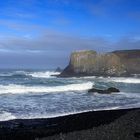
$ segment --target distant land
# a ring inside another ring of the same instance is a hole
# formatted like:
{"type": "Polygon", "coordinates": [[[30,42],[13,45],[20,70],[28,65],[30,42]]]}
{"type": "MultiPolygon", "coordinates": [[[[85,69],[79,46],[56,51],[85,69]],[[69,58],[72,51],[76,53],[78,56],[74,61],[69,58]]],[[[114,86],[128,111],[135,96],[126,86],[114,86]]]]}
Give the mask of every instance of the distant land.
{"type": "Polygon", "coordinates": [[[62,72],[60,75],[62,77],[81,76],[118,76],[131,76],[134,74],[140,74],[140,49],[136,49],[138,50],[119,50],[102,54],[97,53],[96,51],[90,50],[85,50],[73,52],[70,57],[70,61],[68,65],[62,72]]]}

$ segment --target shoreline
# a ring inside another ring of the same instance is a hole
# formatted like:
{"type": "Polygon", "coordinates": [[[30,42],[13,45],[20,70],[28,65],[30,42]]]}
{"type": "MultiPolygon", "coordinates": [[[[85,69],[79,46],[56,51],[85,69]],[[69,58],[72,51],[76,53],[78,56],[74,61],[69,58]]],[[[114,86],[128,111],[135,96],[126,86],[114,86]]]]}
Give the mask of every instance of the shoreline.
{"type": "Polygon", "coordinates": [[[140,108],[133,108],[129,109],[108,110],[96,111],[92,111],[75,114],[51,118],[44,119],[18,119],[0,122],[0,139],[3,140],[36,140],[34,139],[43,140],[49,140],[53,139],[54,140],[58,140],[62,138],[60,137],[65,137],[64,140],[66,139],[76,140],[77,137],[79,137],[79,132],[82,137],[80,140],[86,140],[84,139],[89,140],[93,138],[99,139],[103,140],[102,136],[104,135],[104,138],[108,137],[109,139],[118,140],[116,136],[120,137],[120,140],[122,139],[127,140],[132,139],[130,140],[135,140],[139,139],[140,135],[140,108]],[[111,133],[107,133],[109,131],[114,131],[111,133]],[[103,135],[98,135],[101,133],[103,135]],[[132,130],[132,134],[130,133],[132,130]],[[108,130],[106,130],[108,127],[108,130]],[[109,127],[112,126],[111,128],[109,127]]]}

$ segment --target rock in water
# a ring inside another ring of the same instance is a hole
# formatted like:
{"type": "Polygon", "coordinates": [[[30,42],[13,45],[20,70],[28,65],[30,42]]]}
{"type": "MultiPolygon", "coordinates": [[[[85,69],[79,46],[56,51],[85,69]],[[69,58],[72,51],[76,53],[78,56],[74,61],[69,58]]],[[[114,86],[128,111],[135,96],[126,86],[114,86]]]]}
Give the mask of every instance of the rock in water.
{"type": "Polygon", "coordinates": [[[120,92],[119,89],[112,87],[108,88],[107,91],[111,93],[114,92],[120,92]]]}
{"type": "Polygon", "coordinates": [[[96,92],[102,94],[111,94],[113,92],[120,92],[119,89],[112,87],[109,88],[105,90],[102,90],[94,88],[93,88],[89,90],[88,89],[88,93],[95,93],[96,92]]]}
{"type": "Polygon", "coordinates": [[[62,69],[59,67],[57,67],[55,71],[56,72],[62,72],[62,69]]]}
{"type": "Polygon", "coordinates": [[[69,64],[63,71],[63,72],[59,75],[63,77],[72,76],[92,76],[90,75],[99,76],[129,76],[132,74],[140,74],[140,50],[128,50],[116,51],[103,54],[98,54],[94,51],[91,50],[87,51],[87,50],[85,51],[73,52],[71,55],[69,64]]]}

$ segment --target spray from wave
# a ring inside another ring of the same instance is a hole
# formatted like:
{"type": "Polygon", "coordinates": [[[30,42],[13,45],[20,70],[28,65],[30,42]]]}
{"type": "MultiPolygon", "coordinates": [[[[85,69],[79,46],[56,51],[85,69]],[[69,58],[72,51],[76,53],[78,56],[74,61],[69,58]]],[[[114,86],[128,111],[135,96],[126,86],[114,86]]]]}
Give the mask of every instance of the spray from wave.
{"type": "Polygon", "coordinates": [[[60,74],[60,72],[46,71],[44,72],[36,72],[28,73],[28,75],[29,75],[36,78],[50,78],[56,76],[60,74]]]}

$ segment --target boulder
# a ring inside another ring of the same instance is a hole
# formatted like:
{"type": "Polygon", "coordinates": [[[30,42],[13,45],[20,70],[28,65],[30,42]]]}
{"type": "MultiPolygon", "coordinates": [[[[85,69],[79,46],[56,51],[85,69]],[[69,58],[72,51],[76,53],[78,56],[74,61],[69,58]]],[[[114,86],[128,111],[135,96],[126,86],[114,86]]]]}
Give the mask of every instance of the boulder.
{"type": "Polygon", "coordinates": [[[114,92],[120,92],[120,90],[116,88],[112,87],[108,88],[107,91],[111,93],[114,92]]]}
{"type": "Polygon", "coordinates": [[[120,92],[119,89],[112,87],[109,88],[104,90],[93,88],[89,90],[88,89],[88,93],[94,93],[97,92],[95,93],[106,94],[110,94],[116,92],[120,92]]]}

